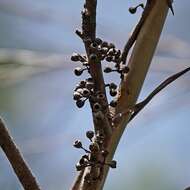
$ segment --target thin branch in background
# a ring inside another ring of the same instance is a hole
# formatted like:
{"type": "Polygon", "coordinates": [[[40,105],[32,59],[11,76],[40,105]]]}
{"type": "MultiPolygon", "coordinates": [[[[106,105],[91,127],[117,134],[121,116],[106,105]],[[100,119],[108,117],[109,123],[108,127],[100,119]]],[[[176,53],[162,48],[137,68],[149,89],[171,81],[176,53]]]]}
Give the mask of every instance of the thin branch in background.
{"type": "Polygon", "coordinates": [[[18,148],[14,142],[5,125],[5,124],[1,118],[0,119],[0,145],[5,154],[10,162],[11,165],[14,171],[20,182],[25,190],[40,190],[40,188],[37,182],[30,169],[20,152],[18,148]]]}
{"type": "Polygon", "coordinates": [[[185,74],[186,72],[190,71],[190,67],[187,68],[173,75],[168,78],[163,82],[152,92],[148,95],[146,99],[139,103],[135,105],[134,109],[134,113],[132,115],[130,119],[130,121],[147,105],[152,99],[152,98],[167,86],[173,82],[181,76],[185,74]]]}

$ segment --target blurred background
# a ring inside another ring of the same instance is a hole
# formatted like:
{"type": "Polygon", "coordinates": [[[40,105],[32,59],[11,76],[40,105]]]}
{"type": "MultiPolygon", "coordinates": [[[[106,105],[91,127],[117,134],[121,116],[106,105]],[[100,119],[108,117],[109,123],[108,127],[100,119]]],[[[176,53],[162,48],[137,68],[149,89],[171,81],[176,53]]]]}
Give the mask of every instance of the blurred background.
{"type": "MultiPolygon", "coordinates": [[[[78,78],[74,76],[72,71],[76,64],[70,62],[70,56],[73,51],[83,53],[84,49],[81,41],[74,33],[75,29],[80,27],[81,23],[80,12],[83,6],[83,0],[53,0],[0,0],[0,115],[4,118],[11,133],[44,190],[54,190],[58,189],[67,190],[71,185],[76,174],[75,165],[83,152],[77,150],[72,147],[73,141],[80,139],[87,146],[89,142],[85,137],[85,131],[92,127],[92,121],[90,109],[87,103],[83,109],[78,109],[72,99],[73,90],[78,81],[86,76],[78,78]]],[[[189,126],[190,120],[190,73],[187,73],[156,96],[142,112],[130,123],[121,140],[114,159],[119,163],[117,169],[111,170],[105,185],[105,190],[123,189],[138,190],[181,190],[190,185],[190,130],[189,126]]],[[[140,96],[139,101],[146,97],[159,83],[169,76],[185,68],[190,66],[190,30],[188,22],[190,1],[186,0],[181,1],[177,0],[174,2],[175,16],[169,13],[157,50],[140,96]]],[[[137,15],[128,14],[128,8],[142,2],[135,0],[121,0],[115,1],[105,0],[98,2],[97,17],[97,35],[105,40],[115,43],[117,47],[122,49],[131,31],[142,12],[139,8],[137,15]]],[[[18,190],[22,189],[4,154],[0,150],[0,189],[7,190],[18,190]]],[[[117,75],[105,78],[107,82],[113,80],[118,81],[117,75]]]]}

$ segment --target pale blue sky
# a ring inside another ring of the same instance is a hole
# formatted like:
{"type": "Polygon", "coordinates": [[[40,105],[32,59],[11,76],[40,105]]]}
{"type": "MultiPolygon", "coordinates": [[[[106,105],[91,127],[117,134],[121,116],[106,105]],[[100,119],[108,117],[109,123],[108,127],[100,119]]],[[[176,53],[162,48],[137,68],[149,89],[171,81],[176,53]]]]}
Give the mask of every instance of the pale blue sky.
{"type": "MultiPolygon", "coordinates": [[[[83,0],[56,0],[52,1],[48,0],[0,0],[0,57],[11,50],[22,59],[22,65],[17,67],[7,66],[0,66],[0,113],[5,119],[14,137],[21,148],[24,155],[42,184],[43,189],[50,190],[62,189],[66,190],[71,185],[73,178],[76,173],[74,166],[83,153],[72,148],[72,142],[77,138],[82,139],[87,146],[88,142],[85,138],[85,130],[92,128],[92,122],[90,110],[88,104],[81,110],[77,109],[72,99],[72,91],[79,80],[72,73],[72,68],[76,65],[70,63],[69,56],[73,51],[83,52],[83,47],[81,41],[74,33],[76,27],[80,29],[80,12],[83,5],[83,0]],[[24,50],[32,51],[18,54],[24,50]]],[[[117,170],[111,170],[105,189],[121,189],[142,190],[139,186],[143,187],[147,190],[174,190],[181,189],[190,184],[190,150],[189,126],[190,104],[190,74],[187,74],[162,92],[149,104],[129,126],[122,139],[115,157],[118,162],[117,170]],[[118,187],[120,183],[124,187],[118,187]],[[124,177],[119,181],[121,175],[124,177]]],[[[190,0],[175,0],[175,16],[169,13],[159,46],[146,80],[140,99],[144,98],[151,90],[168,76],[190,65],[190,31],[188,23],[190,0]]],[[[120,0],[116,1],[105,0],[98,1],[97,20],[97,35],[106,40],[111,40],[121,49],[141,12],[140,9],[137,15],[130,15],[127,10],[130,5],[135,5],[141,1],[128,1],[120,0]]],[[[19,190],[20,186],[7,161],[1,153],[0,158],[0,189],[9,190],[19,190]]],[[[117,80],[116,76],[106,77],[107,82],[112,79],[117,80]]]]}

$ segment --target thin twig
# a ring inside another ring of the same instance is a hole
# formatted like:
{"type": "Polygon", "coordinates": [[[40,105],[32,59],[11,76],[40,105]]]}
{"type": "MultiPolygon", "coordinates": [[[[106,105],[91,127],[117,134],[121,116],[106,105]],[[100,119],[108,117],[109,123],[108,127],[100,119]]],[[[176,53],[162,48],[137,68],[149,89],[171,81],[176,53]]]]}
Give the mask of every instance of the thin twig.
{"type": "Polygon", "coordinates": [[[40,188],[38,184],[29,167],[24,159],[9,133],[2,119],[0,117],[0,145],[5,154],[10,162],[11,165],[20,182],[25,190],[40,190],[40,188]]]}
{"type": "Polygon", "coordinates": [[[154,90],[141,102],[135,105],[134,109],[134,113],[132,115],[130,119],[130,121],[147,105],[152,99],[153,97],[166,87],[177,79],[183,75],[187,72],[190,71],[190,67],[187,68],[173,75],[168,78],[163,82],[154,90]]]}
{"type": "Polygon", "coordinates": [[[134,44],[143,25],[149,14],[154,3],[153,1],[148,0],[141,17],[139,21],[135,27],[135,28],[124,47],[121,58],[122,63],[124,64],[126,63],[128,54],[130,50],[134,44]]]}

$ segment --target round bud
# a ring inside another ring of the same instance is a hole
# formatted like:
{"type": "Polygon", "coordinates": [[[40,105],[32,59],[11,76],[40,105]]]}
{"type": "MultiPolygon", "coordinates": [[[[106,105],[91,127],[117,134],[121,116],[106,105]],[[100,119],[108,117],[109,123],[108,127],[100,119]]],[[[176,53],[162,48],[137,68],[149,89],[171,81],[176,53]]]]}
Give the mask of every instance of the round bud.
{"type": "Polygon", "coordinates": [[[115,96],[117,95],[117,91],[114,89],[110,89],[110,95],[114,97],[115,96]]]}
{"type": "Polygon", "coordinates": [[[120,56],[121,55],[121,51],[120,50],[116,50],[115,54],[115,58],[118,59],[120,56]]]}
{"type": "Polygon", "coordinates": [[[107,62],[111,62],[113,60],[112,56],[107,56],[106,59],[107,62]]]}
{"type": "Polygon", "coordinates": [[[83,89],[81,88],[79,88],[75,91],[78,93],[82,96],[83,92],[83,89]]]}
{"type": "Polygon", "coordinates": [[[74,61],[75,61],[75,62],[80,60],[80,55],[77,53],[73,53],[71,57],[71,60],[74,61]]]}
{"type": "Polygon", "coordinates": [[[80,171],[85,168],[84,165],[80,165],[80,163],[77,163],[76,166],[75,166],[77,171],[80,171]]]}
{"type": "Polygon", "coordinates": [[[77,76],[79,76],[83,73],[83,69],[79,67],[76,67],[74,70],[74,74],[77,76]]]}
{"type": "Polygon", "coordinates": [[[99,45],[102,44],[102,40],[100,38],[96,38],[95,41],[95,43],[99,45]]]}
{"type": "Polygon", "coordinates": [[[82,82],[81,80],[79,84],[81,88],[84,88],[86,84],[86,81],[83,80],[82,82]]]}
{"type": "Polygon", "coordinates": [[[108,42],[104,41],[102,43],[102,47],[107,47],[108,49],[108,42]]]}
{"type": "Polygon", "coordinates": [[[83,91],[83,93],[82,93],[84,97],[89,97],[90,95],[90,91],[86,88],[84,88],[83,91]]]}
{"type": "Polygon", "coordinates": [[[107,66],[104,70],[105,73],[109,73],[112,72],[112,68],[108,67],[107,66]]]}
{"type": "Polygon", "coordinates": [[[73,145],[75,148],[82,148],[82,142],[80,140],[76,140],[73,145]]]}
{"type": "Polygon", "coordinates": [[[81,94],[76,91],[76,92],[73,93],[73,99],[77,101],[78,100],[83,97],[81,95],[81,94]]]}
{"type": "Polygon", "coordinates": [[[84,106],[85,102],[84,100],[78,100],[77,99],[76,104],[78,108],[82,108],[84,106]]]}
{"type": "Polygon", "coordinates": [[[99,51],[103,54],[106,54],[108,52],[108,48],[106,47],[101,48],[101,51],[99,51]]]}
{"type": "Polygon", "coordinates": [[[137,9],[136,7],[131,7],[130,6],[129,11],[131,14],[135,14],[137,9]]]}
{"type": "Polygon", "coordinates": [[[125,73],[125,74],[129,72],[129,67],[125,66],[122,68],[122,72],[125,73]]]}
{"type": "Polygon", "coordinates": [[[94,153],[99,151],[99,147],[97,143],[92,143],[91,145],[90,143],[89,150],[94,153]]]}
{"type": "Polygon", "coordinates": [[[115,45],[112,43],[110,43],[109,46],[109,48],[115,48],[115,45]]]}
{"type": "Polygon", "coordinates": [[[117,85],[114,83],[110,83],[109,86],[110,89],[117,89],[117,85]]]}
{"type": "Polygon", "coordinates": [[[112,100],[110,103],[111,108],[112,107],[116,107],[117,105],[117,101],[116,100],[112,100]]]}
{"type": "Polygon", "coordinates": [[[116,168],[117,164],[118,163],[114,160],[112,160],[109,164],[110,167],[112,168],[116,168]]]}
{"type": "Polygon", "coordinates": [[[102,93],[101,93],[97,95],[97,99],[101,100],[105,99],[105,95],[102,93]]]}
{"type": "Polygon", "coordinates": [[[100,111],[101,109],[101,105],[99,103],[95,103],[93,106],[93,111],[96,112],[100,111]]]}
{"type": "Polygon", "coordinates": [[[91,141],[94,136],[94,132],[92,131],[87,131],[86,133],[86,137],[90,139],[91,141]]]}
{"type": "Polygon", "coordinates": [[[91,42],[90,47],[92,50],[96,50],[98,48],[98,44],[94,43],[92,43],[91,42]]]}
{"type": "Polygon", "coordinates": [[[112,47],[108,52],[109,57],[110,56],[114,56],[114,52],[115,53],[112,47]]]}

